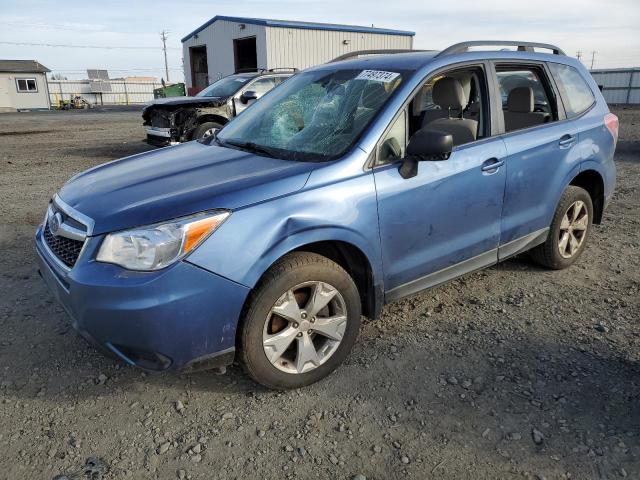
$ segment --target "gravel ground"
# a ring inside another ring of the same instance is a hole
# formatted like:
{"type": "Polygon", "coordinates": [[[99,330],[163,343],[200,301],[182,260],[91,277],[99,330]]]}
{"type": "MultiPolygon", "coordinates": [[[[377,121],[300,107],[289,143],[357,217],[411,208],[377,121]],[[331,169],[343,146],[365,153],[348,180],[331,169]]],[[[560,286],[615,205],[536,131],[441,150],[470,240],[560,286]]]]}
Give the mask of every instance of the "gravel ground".
{"type": "Polygon", "coordinates": [[[74,173],[100,163],[145,150],[139,112],[78,112],[0,115],[0,377],[0,479],[50,479],[59,474],[81,472],[88,457],[100,457],[95,471],[108,469],[107,479],[248,479],[258,478],[405,479],[449,478],[462,479],[591,479],[640,478],[640,109],[619,110],[621,133],[617,156],[618,182],[616,195],[579,263],[566,271],[544,271],[523,256],[386,307],[380,320],[364,323],[359,340],[346,364],[322,383],[282,394],[261,389],[233,366],[227,374],[147,375],[104,358],[78,337],[36,273],[32,234],[51,195],[74,173]]]}

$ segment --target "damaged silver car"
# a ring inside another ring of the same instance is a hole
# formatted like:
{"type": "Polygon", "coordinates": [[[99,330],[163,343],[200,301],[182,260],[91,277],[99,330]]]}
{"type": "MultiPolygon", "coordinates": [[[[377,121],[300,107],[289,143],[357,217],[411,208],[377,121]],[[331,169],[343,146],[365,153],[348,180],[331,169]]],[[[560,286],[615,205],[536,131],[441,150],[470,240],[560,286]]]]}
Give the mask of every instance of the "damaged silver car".
{"type": "Polygon", "coordinates": [[[292,75],[296,69],[273,69],[234,74],[220,79],[207,87],[194,96],[158,99],[145,107],[142,114],[144,126],[147,134],[146,142],[156,146],[164,146],[204,138],[213,134],[255,101],[292,75]]]}

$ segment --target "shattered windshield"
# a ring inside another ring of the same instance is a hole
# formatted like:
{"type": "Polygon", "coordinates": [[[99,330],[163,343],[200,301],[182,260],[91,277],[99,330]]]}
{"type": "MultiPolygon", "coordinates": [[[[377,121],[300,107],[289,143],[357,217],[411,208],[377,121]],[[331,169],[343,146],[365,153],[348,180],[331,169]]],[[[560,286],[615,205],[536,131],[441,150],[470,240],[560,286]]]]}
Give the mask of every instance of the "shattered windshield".
{"type": "Polygon", "coordinates": [[[256,75],[232,75],[220,79],[196,94],[197,97],[227,97],[233,95],[242,87],[252,79],[256,75]]]}
{"type": "Polygon", "coordinates": [[[218,135],[218,143],[233,148],[241,148],[258,153],[285,159],[319,161],[337,158],[345,153],[354,143],[379,110],[402,82],[404,72],[394,72],[375,70],[350,69],[346,70],[319,70],[300,73],[273,90],[227,125],[218,135]]]}

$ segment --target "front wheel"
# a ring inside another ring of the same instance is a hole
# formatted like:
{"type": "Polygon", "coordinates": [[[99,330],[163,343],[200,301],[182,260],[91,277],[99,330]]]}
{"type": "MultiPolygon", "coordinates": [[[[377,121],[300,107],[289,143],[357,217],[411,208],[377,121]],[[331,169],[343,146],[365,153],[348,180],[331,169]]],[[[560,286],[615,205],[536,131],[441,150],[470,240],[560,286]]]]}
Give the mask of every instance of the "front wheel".
{"type": "Polygon", "coordinates": [[[357,287],[347,272],[334,262],[317,254],[305,252],[295,252],[287,255],[274,264],[261,280],[249,299],[239,337],[240,360],[248,374],[256,381],[270,388],[279,389],[297,388],[311,384],[327,376],[343,362],[356,340],[360,324],[361,305],[357,287]]]}
{"type": "Polygon", "coordinates": [[[214,122],[204,122],[197,127],[194,131],[192,137],[193,140],[197,140],[206,138],[215,134],[223,126],[218,123],[214,122]]]}
{"type": "Polygon", "coordinates": [[[559,202],[552,222],[547,240],[542,244],[534,248],[531,253],[534,260],[548,268],[557,269],[563,269],[569,267],[577,260],[584,250],[592,227],[593,211],[592,199],[587,191],[577,186],[568,186],[564,192],[559,202]]]}

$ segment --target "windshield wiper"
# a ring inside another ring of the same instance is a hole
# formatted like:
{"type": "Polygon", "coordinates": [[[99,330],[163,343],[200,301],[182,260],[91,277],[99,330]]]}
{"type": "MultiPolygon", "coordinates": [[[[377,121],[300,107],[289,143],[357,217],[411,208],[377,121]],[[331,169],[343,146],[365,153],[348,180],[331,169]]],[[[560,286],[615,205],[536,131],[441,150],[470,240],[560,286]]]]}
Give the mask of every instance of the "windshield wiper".
{"type": "Polygon", "coordinates": [[[230,145],[247,151],[255,153],[260,154],[273,158],[278,158],[275,150],[269,148],[264,146],[259,145],[253,142],[245,142],[229,140],[224,141],[217,138],[218,143],[222,146],[226,146],[230,145]]]}

